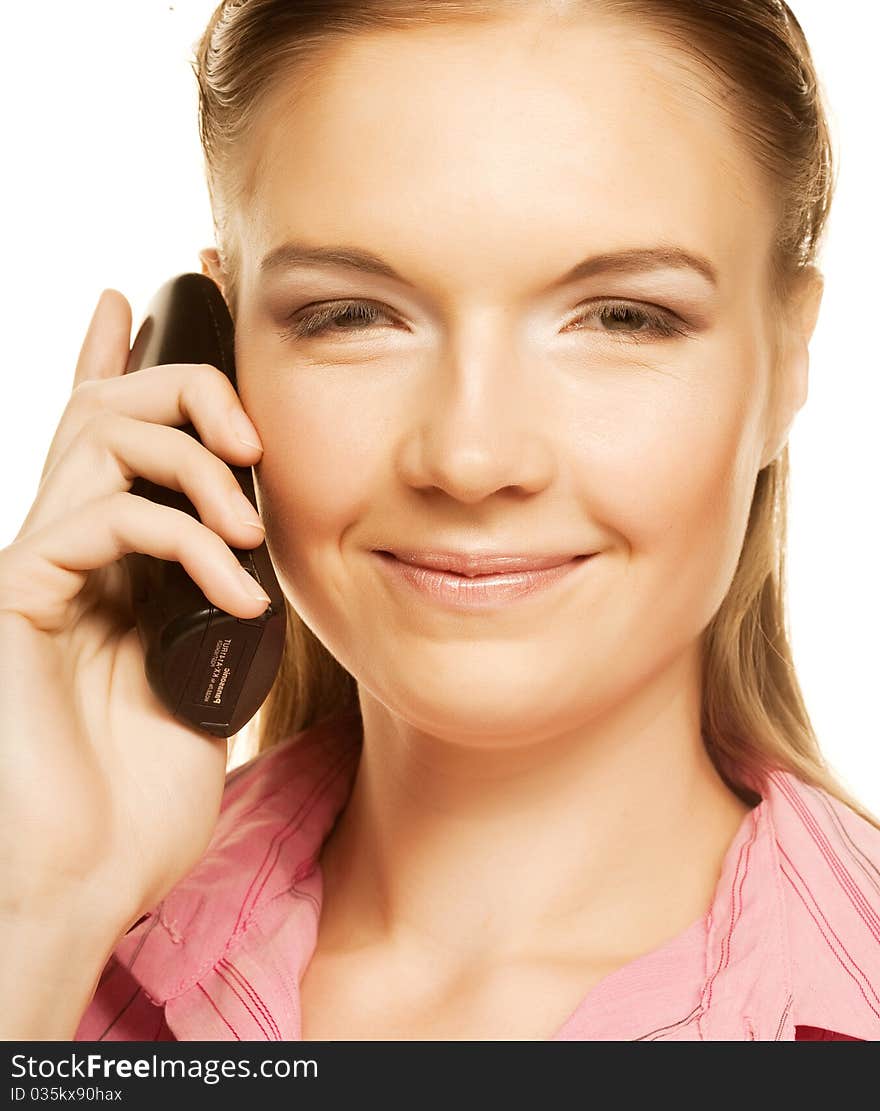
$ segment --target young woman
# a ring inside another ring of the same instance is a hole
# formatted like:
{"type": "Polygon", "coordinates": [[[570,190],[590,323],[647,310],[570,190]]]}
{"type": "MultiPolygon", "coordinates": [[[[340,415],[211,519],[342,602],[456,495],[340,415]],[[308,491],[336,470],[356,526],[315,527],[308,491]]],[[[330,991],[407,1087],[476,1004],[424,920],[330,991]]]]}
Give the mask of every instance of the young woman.
{"type": "Polygon", "coordinates": [[[817,253],[833,190],[829,138],[809,49],[790,9],[773,0],[604,0],[497,2],[362,0],[294,5],[275,0],[241,0],[218,7],[196,51],[201,126],[217,239],[200,257],[234,314],[239,393],[210,365],[161,365],[125,377],[132,311],[120,292],[102,293],[32,510],[15,542],[0,554],[0,649],[17,664],[3,701],[6,948],[23,956],[3,973],[6,1037],[101,1039],[872,1039],[880,1035],[880,823],[834,781],[805,712],[785,631],[783,580],[788,431],[807,394],[808,346],[822,298],[817,253]],[[179,560],[217,606],[249,618],[265,607],[240,582],[231,547],[257,546],[263,529],[289,607],[284,666],[260,717],[260,754],[225,778],[226,746],[173,721],[149,692],[119,560],[129,550],[179,560]],[[129,495],[136,474],[187,492],[202,521],[129,495]],[[262,525],[244,514],[228,464],[254,464],[262,525]],[[202,445],[174,427],[193,421],[202,445]]]}

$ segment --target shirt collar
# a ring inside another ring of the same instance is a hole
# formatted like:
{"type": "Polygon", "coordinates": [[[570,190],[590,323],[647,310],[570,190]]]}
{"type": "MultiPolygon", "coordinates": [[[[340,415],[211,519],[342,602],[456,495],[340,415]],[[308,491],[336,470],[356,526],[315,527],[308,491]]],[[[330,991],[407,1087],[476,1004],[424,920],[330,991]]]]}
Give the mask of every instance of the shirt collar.
{"type": "MultiPolygon", "coordinates": [[[[795,1021],[825,1027],[870,1040],[880,1039],[880,945],[880,832],[831,796],[780,769],[754,783],[762,801],[745,816],[726,853],[709,913],[677,937],[603,978],[553,1036],[556,1040],[795,1040],[795,1021]]],[[[154,1002],[165,1006],[166,1021],[179,1040],[297,1040],[302,1036],[298,986],[316,943],[322,891],[319,852],[352,789],[363,739],[357,707],[285,740],[229,774],[217,826],[205,855],[158,907],[119,942],[114,953],[154,1002]]]]}

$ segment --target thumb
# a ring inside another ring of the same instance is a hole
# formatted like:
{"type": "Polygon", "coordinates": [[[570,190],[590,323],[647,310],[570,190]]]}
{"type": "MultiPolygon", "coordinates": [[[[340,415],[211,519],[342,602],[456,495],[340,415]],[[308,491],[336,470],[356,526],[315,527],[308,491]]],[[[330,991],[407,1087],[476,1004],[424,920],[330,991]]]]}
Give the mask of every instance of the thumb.
{"type": "Polygon", "coordinates": [[[132,311],[129,302],[121,292],[110,287],[102,291],[92,316],[78,356],[73,384],[74,388],[85,380],[115,377],[124,373],[130,350],[132,311]]]}

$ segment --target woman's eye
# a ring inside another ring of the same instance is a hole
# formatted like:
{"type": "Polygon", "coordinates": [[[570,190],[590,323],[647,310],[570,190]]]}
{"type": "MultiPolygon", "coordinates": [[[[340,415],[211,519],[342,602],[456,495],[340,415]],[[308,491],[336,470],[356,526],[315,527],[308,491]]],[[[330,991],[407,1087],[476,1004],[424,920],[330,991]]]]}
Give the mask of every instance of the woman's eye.
{"type": "MultiPolygon", "coordinates": [[[[598,329],[601,333],[618,335],[627,340],[641,341],[687,334],[687,330],[679,320],[664,311],[651,312],[625,302],[603,302],[593,306],[572,323],[577,325],[594,317],[604,326],[598,329]]],[[[574,331],[594,330],[574,327],[574,331]]]]}
{"type": "Polygon", "coordinates": [[[315,336],[335,333],[344,334],[363,331],[381,318],[390,319],[389,315],[367,302],[350,301],[352,302],[332,302],[311,311],[300,310],[288,318],[287,327],[279,333],[282,338],[311,338],[315,336]]]}
{"type": "MultiPolygon", "coordinates": [[[[630,303],[607,301],[593,306],[576,318],[568,330],[579,331],[597,330],[601,333],[617,335],[626,340],[642,341],[688,334],[687,328],[671,314],[660,310],[651,312],[630,303]],[[597,319],[603,327],[590,329],[578,326],[592,318],[597,319]]],[[[302,308],[287,318],[287,325],[279,334],[282,339],[307,339],[319,336],[348,335],[365,331],[381,320],[391,321],[389,314],[367,301],[339,301],[326,303],[308,311],[302,308]]]]}

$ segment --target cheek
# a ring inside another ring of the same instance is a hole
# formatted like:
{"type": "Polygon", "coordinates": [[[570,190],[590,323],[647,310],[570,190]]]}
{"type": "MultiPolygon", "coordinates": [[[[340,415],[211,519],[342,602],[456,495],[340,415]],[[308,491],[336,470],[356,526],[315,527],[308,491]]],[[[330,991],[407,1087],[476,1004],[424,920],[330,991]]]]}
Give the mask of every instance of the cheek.
{"type": "Polygon", "coordinates": [[[588,512],[610,530],[609,543],[621,543],[646,599],[652,599],[655,628],[668,627],[686,614],[694,633],[708,622],[721,603],[735,571],[748,518],[755,478],[756,410],[751,400],[756,388],[751,374],[738,359],[731,364],[729,355],[709,372],[689,374],[622,400],[618,409],[606,410],[602,424],[591,426],[591,441],[583,447],[581,488],[589,500],[588,512]]]}
{"type": "Polygon", "coordinates": [[[265,450],[257,472],[260,490],[261,508],[270,542],[292,544],[296,549],[298,536],[307,537],[310,543],[336,537],[349,521],[356,520],[367,504],[367,492],[371,487],[371,475],[376,467],[378,439],[375,425],[361,407],[313,379],[292,381],[286,388],[267,391],[256,403],[252,412],[258,421],[265,450]]]}
{"type": "Polygon", "coordinates": [[[706,526],[723,524],[745,476],[742,457],[748,442],[746,409],[736,398],[720,396],[707,389],[685,388],[671,398],[655,399],[651,406],[628,411],[628,420],[620,435],[606,442],[604,462],[611,477],[607,490],[613,497],[613,512],[620,521],[622,531],[636,544],[642,540],[646,546],[688,540],[687,522],[704,521],[706,526]]]}

